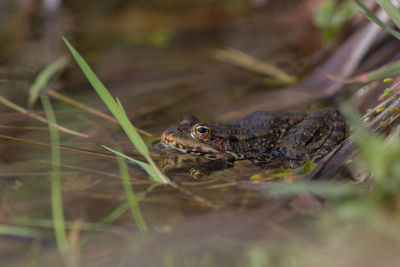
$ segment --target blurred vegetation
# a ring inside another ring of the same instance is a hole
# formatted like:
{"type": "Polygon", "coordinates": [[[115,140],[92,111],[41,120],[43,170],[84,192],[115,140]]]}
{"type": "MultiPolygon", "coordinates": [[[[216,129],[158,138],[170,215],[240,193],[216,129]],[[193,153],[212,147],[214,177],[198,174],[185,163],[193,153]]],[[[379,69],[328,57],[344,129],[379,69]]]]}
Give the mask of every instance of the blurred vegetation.
{"type": "Polygon", "coordinates": [[[140,33],[140,32],[133,34],[130,39],[129,37],[128,43],[135,46],[138,45],[143,45],[155,48],[163,48],[167,46],[170,42],[173,36],[172,32],[169,30],[157,30],[159,31],[149,32],[144,32],[140,33]]]}
{"type": "Polygon", "coordinates": [[[314,14],[313,19],[316,26],[321,30],[324,41],[327,42],[334,40],[339,32],[344,23],[350,19],[354,15],[357,10],[357,8],[354,1],[344,1],[340,3],[338,1],[330,0],[322,3],[318,10],[314,14]]]}

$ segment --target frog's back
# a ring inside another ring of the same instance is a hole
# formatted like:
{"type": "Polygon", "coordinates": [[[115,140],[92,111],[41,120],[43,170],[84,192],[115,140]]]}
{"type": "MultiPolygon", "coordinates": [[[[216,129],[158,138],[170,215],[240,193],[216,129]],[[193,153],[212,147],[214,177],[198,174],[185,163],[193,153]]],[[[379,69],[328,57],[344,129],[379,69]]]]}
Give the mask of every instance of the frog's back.
{"type": "Polygon", "coordinates": [[[231,134],[244,135],[249,137],[263,135],[268,132],[270,133],[273,132],[276,134],[282,130],[287,129],[300,122],[307,116],[305,113],[286,113],[278,112],[260,111],[256,111],[245,117],[226,124],[217,124],[213,127],[219,132],[225,132],[223,133],[231,132],[231,134]]]}

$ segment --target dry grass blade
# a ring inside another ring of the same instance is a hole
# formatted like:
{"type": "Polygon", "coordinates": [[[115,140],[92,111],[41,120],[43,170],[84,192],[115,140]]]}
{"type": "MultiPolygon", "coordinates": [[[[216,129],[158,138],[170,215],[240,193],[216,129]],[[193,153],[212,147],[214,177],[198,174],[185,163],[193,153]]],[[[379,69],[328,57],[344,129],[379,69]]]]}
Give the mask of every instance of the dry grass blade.
{"type": "Polygon", "coordinates": [[[80,248],[79,243],[81,235],[81,233],[83,229],[84,221],[81,219],[77,219],[77,220],[73,222],[72,227],[68,234],[68,243],[70,252],[66,260],[67,265],[72,267],[79,266],[80,254],[80,248]]]}
{"type": "MultiPolygon", "coordinates": [[[[45,118],[35,114],[20,106],[19,106],[0,95],[0,103],[1,103],[10,108],[16,111],[26,115],[39,121],[48,124],[49,122],[45,118]]],[[[53,125],[60,131],[73,135],[86,138],[89,137],[88,135],[74,131],[64,127],[57,124],[53,125]]]]}
{"type": "Polygon", "coordinates": [[[14,129],[23,130],[32,131],[32,130],[36,131],[43,130],[47,131],[48,129],[47,127],[31,126],[23,126],[7,125],[0,125],[0,129],[14,129]]]}
{"type": "MultiPolygon", "coordinates": [[[[77,170],[87,172],[93,173],[116,178],[120,178],[120,175],[118,174],[110,173],[93,169],[77,166],[66,164],[59,164],[60,166],[64,168],[68,168],[73,170],[77,170]]],[[[46,160],[39,160],[40,164],[41,163],[52,165],[55,165],[56,163],[46,160]]]]}
{"type": "MultiPolygon", "coordinates": [[[[75,148],[58,145],[57,148],[68,151],[76,152],[84,154],[88,154],[102,157],[111,158],[115,158],[115,156],[111,154],[108,154],[100,152],[86,150],[75,148]]],[[[3,135],[0,134],[0,138],[5,139],[11,140],[24,143],[30,144],[43,146],[50,147],[54,147],[54,145],[36,141],[24,139],[15,137],[3,135]]]]}
{"type": "Polygon", "coordinates": [[[233,49],[228,49],[226,50],[220,50],[215,53],[215,58],[221,61],[236,65],[256,72],[268,75],[273,77],[279,81],[286,84],[293,84],[298,80],[294,77],[289,75],[280,69],[267,63],[257,59],[249,55],[237,50],[233,49]]]}

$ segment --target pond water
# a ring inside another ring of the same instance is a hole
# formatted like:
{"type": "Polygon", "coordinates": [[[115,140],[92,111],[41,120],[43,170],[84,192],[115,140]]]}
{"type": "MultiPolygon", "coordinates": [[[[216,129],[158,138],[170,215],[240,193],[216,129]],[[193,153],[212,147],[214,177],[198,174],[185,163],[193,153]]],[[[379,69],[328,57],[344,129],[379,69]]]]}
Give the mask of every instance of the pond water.
{"type": "MultiPolygon", "coordinates": [[[[321,45],[317,31],[307,16],[312,10],[301,13],[303,1],[207,1],[200,3],[196,1],[84,1],[5,1],[0,4],[0,93],[10,101],[27,108],[28,89],[41,69],[60,56],[69,54],[60,37],[65,36],[85,58],[113,95],[120,99],[134,125],[152,134],[154,138],[146,138],[155,160],[178,185],[180,189],[152,183],[146,175],[131,167],[130,172],[133,189],[144,198],[140,201],[141,211],[153,234],[144,239],[140,237],[130,212],[124,207],[125,197],[116,160],[108,155],[101,145],[114,146],[118,143],[128,155],[140,159],[121,130],[115,124],[52,97],[58,124],[90,136],[86,138],[61,133],[63,193],[65,219],[69,222],[69,240],[75,247],[81,266],[111,266],[122,262],[128,266],[134,261],[136,266],[186,266],[239,265],[245,253],[253,253],[252,247],[258,244],[277,251],[289,241],[302,236],[293,229],[307,228],[308,218],[288,208],[285,201],[270,199],[250,186],[259,183],[268,184],[280,180],[269,176],[289,167],[278,163],[271,168],[261,168],[247,161],[238,162],[231,166],[221,163],[210,165],[210,161],[167,153],[160,153],[151,145],[162,131],[185,115],[195,114],[204,121],[223,122],[242,117],[256,110],[304,111],[309,109],[312,98],[307,95],[297,98],[296,92],[271,85],[267,76],[216,60],[215,53],[221,49],[234,48],[266,61],[293,75],[301,76],[307,72],[310,57],[321,45]],[[89,232],[87,223],[101,222],[110,222],[104,227],[89,232]],[[201,180],[194,177],[189,172],[200,167],[207,173],[201,180]],[[114,213],[118,207],[123,211],[118,217],[114,213]]],[[[51,158],[49,133],[45,124],[1,105],[0,186],[1,193],[0,224],[23,226],[40,231],[40,237],[1,236],[0,261],[1,266],[28,264],[54,266],[61,264],[51,226],[50,183],[51,158]]],[[[47,87],[106,114],[106,109],[72,58],[70,65],[47,87]]],[[[39,115],[44,116],[40,103],[36,103],[32,110],[39,115]]]]}

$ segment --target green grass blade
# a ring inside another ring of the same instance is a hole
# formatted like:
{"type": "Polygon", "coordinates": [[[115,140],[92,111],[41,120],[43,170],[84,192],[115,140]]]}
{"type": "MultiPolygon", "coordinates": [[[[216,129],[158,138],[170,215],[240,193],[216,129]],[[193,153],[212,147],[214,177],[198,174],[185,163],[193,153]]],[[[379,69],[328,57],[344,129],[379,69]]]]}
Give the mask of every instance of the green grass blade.
{"type": "Polygon", "coordinates": [[[61,70],[68,64],[68,59],[64,56],[59,58],[55,61],[45,67],[39,74],[32,85],[29,90],[29,93],[28,104],[31,108],[38,98],[41,90],[47,85],[49,81],[55,74],[61,70]]]}
{"type": "Polygon", "coordinates": [[[52,164],[51,183],[51,195],[52,213],[54,225],[54,229],[58,248],[61,253],[63,254],[67,252],[68,246],[66,235],[64,218],[63,213],[62,193],[61,172],[61,153],[59,147],[59,134],[57,128],[55,128],[56,120],[50,101],[47,95],[42,95],[41,100],[47,119],[49,122],[49,128],[52,148],[51,149],[51,154],[53,165],[52,164]]]}
{"type": "Polygon", "coordinates": [[[112,96],[108,91],[103,84],[97,77],[86,62],[70,43],[64,38],[63,39],[78,64],[88,80],[91,84],[97,93],[103,101],[114,116],[118,113],[118,107],[114,100],[112,96]]]}
{"type": "MultiPolygon", "coordinates": [[[[116,101],[108,91],[86,62],[82,57],[72,46],[64,37],[63,39],[64,41],[83,72],[97,93],[106,105],[115,118],[116,118],[132,143],[136,148],[146,159],[150,165],[150,169],[146,164],[144,168],[148,172],[150,176],[154,178],[154,174],[159,177],[156,179],[161,183],[171,183],[167,177],[163,175],[154,162],[151,158],[147,147],[143,140],[129,120],[124,109],[118,100],[116,101]]],[[[139,165],[144,163],[140,162],[139,165]]]]}
{"type": "Polygon", "coordinates": [[[126,159],[134,162],[139,165],[149,174],[153,181],[160,183],[164,183],[164,181],[159,178],[159,176],[152,167],[152,166],[146,163],[132,158],[118,151],[112,149],[108,147],[103,145],[102,147],[115,154],[126,159]]]}
{"type": "Polygon", "coordinates": [[[379,4],[385,11],[398,28],[400,28],[400,13],[398,9],[392,4],[390,0],[375,0],[375,2],[379,4]]]}
{"type": "Polygon", "coordinates": [[[158,179],[159,179],[163,182],[160,183],[168,184],[172,184],[170,185],[175,186],[175,184],[170,181],[170,179],[159,170],[155,163],[149,155],[146,159],[150,164],[152,168],[157,175],[158,179]]]}
{"type": "Polygon", "coordinates": [[[136,130],[132,125],[128,118],[128,117],[123,107],[118,98],[116,98],[116,102],[118,106],[119,112],[117,119],[121,124],[127,135],[130,139],[131,141],[140,153],[145,156],[150,154],[149,153],[148,148],[139,134],[136,130]]]}
{"type": "Polygon", "coordinates": [[[0,225],[0,235],[6,235],[22,237],[29,238],[41,239],[43,237],[42,236],[41,232],[38,231],[30,228],[18,226],[2,225],[0,225]]]}
{"type": "MultiPolygon", "coordinates": [[[[144,155],[146,159],[154,170],[157,175],[160,179],[159,180],[163,183],[171,183],[168,177],[165,176],[158,168],[150,156],[148,152],[147,147],[142,139],[134,127],[130,127],[132,132],[131,134],[133,138],[131,138],[132,143],[133,142],[137,142],[139,141],[141,147],[142,146],[146,149],[147,153],[142,153],[142,155],[144,155]]],[[[122,114],[123,114],[122,118],[126,118],[128,124],[129,123],[130,124],[126,113],[123,107],[118,98],[116,98],[116,101],[119,107],[122,114]]],[[[134,143],[135,147],[137,145],[134,143]]],[[[128,136],[130,135],[127,132],[128,136]]]]}
{"type": "Polygon", "coordinates": [[[124,111],[120,107],[111,95],[86,62],[82,57],[72,46],[64,37],[63,40],[67,45],[76,61],[87,78],[99,96],[106,105],[115,118],[116,118],[127,135],[140,153],[144,155],[148,155],[149,153],[147,147],[139,135],[130,122],[124,111]]]}
{"type": "Polygon", "coordinates": [[[360,0],[356,0],[356,2],[360,7],[360,8],[364,11],[360,13],[367,19],[376,24],[395,37],[400,40],[400,34],[398,31],[394,30],[381,21],[378,17],[363,4],[360,0]]]}
{"type": "Polygon", "coordinates": [[[128,166],[123,158],[118,156],[117,159],[120,170],[123,185],[128,202],[130,208],[132,213],[132,215],[135,221],[140,233],[143,235],[147,235],[148,233],[148,228],[146,223],[141,212],[138,204],[138,200],[137,200],[131,184],[130,182],[130,178],[128,170],[128,166]]]}

